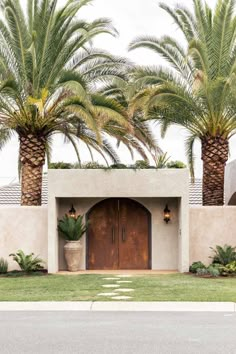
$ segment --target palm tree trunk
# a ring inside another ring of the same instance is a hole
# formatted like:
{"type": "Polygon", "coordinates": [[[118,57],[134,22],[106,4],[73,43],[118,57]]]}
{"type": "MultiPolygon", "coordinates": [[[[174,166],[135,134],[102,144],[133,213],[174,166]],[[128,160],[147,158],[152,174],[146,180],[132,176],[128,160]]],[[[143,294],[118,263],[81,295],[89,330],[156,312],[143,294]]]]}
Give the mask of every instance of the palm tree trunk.
{"type": "Polygon", "coordinates": [[[219,206],[224,204],[224,181],[225,165],[228,159],[229,149],[229,145],[228,140],[223,138],[220,136],[213,137],[209,136],[206,136],[201,139],[202,145],[203,174],[203,205],[219,206]]]}
{"type": "Polygon", "coordinates": [[[46,138],[30,134],[28,136],[19,136],[20,144],[20,151],[21,173],[21,205],[26,206],[34,206],[41,205],[42,183],[42,178],[43,166],[45,162],[46,138]]]}

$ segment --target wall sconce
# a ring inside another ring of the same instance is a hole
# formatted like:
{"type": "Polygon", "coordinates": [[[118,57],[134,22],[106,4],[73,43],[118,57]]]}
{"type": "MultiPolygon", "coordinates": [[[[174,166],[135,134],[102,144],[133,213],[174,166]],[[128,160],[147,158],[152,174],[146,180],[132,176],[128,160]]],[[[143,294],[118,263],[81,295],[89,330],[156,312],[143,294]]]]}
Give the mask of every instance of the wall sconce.
{"type": "Polygon", "coordinates": [[[76,211],[72,203],[71,209],[69,211],[69,215],[71,218],[75,218],[76,216],[76,211]]]}
{"type": "Polygon", "coordinates": [[[167,225],[170,220],[170,211],[168,207],[168,206],[167,204],[164,210],[164,220],[166,223],[167,225]]]}

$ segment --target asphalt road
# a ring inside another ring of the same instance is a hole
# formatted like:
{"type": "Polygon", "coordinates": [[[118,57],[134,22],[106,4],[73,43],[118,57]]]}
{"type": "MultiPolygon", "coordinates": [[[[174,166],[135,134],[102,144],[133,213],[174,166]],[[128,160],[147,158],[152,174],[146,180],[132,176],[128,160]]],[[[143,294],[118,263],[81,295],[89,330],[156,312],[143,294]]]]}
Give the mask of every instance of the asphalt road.
{"type": "Polygon", "coordinates": [[[0,312],[0,354],[74,354],[150,354],[154,353],[161,354],[170,354],[174,353],[183,354],[224,354],[236,354],[236,315],[224,313],[183,313],[139,312],[0,312]]]}

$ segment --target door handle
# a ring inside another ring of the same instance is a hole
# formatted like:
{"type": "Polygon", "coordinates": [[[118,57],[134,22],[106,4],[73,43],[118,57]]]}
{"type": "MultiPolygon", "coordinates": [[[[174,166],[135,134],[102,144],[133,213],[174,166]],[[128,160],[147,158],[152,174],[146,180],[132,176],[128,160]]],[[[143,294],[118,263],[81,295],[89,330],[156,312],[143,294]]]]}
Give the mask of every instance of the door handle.
{"type": "Polygon", "coordinates": [[[115,243],[115,230],[113,226],[112,229],[112,243],[115,243]]]}
{"type": "Polygon", "coordinates": [[[124,226],[123,228],[122,226],[122,241],[125,242],[126,240],[126,232],[124,231],[126,231],[124,226]]]}

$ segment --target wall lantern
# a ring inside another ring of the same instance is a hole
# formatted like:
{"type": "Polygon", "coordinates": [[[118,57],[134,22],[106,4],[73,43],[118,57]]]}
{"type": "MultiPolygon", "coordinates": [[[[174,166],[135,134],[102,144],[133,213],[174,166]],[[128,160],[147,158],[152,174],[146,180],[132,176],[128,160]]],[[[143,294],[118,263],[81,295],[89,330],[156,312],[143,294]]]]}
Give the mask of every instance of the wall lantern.
{"type": "Polygon", "coordinates": [[[168,206],[167,204],[164,210],[164,220],[168,225],[168,223],[170,220],[170,211],[168,207],[168,206]]]}
{"type": "Polygon", "coordinates": [[[71,209],[69,211],[69,216],[73,218],[77,217],[76,216],[76,211],[72,203],[71,209]]]}

